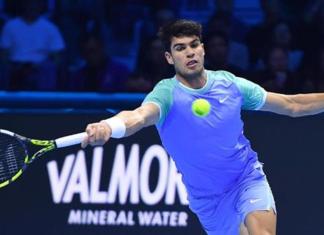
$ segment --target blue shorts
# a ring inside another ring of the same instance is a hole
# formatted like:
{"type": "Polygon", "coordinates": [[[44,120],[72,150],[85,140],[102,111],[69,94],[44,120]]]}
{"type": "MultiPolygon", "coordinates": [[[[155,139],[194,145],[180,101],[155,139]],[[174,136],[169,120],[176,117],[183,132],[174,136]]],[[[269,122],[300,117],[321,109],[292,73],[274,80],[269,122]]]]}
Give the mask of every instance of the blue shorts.
{"type": "Polygon", "coordinates": [[[191,209],[198,217],[201,223],[208,235],[238,235],[240,224],[243,223],[248,213],[261,210],[270,210],[272,209],[276,212],[275,204],[273,196],[265,175],[262,169],[262,165],[260,164],[240,182],[229,191],[221,195],[196,198],[189,198],[189,204],[191,209]]]}

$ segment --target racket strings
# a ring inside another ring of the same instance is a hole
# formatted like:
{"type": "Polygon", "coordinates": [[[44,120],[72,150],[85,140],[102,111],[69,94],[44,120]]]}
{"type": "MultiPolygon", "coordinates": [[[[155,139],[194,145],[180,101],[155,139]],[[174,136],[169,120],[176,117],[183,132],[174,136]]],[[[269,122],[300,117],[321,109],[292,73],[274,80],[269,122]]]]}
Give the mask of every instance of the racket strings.
{"type": "Polygon", "coordinates": [[[17,139],[13,137],[8,135],[0,134],[0,182],[2,182],[13,177],[20,169],[22,169],[25,164],[25,158],[27,154],[23,144],[17,139]]]}

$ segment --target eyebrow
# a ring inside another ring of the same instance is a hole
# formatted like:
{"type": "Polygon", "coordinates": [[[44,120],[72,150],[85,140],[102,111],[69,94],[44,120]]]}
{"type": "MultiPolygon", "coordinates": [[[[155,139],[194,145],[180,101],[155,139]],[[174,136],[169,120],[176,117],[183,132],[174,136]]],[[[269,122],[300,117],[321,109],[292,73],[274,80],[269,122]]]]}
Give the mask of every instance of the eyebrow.
{"type": "MultiPolygon", "coordinates": [[[[177,47],[178,46],[182,46],[187,44],[184,43],[178,43],[174,45],[173,44],[173,48],[177,47]]],[[[196,42],[196,41],[200,41],[201,40],[197,38],[188,43],[189,45],[196,42]]]]}

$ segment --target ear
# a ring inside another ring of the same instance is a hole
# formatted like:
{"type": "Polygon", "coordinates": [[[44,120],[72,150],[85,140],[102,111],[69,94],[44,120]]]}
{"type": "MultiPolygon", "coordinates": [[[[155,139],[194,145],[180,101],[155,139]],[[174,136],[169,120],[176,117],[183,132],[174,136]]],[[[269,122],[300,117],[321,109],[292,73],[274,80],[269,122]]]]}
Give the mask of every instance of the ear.
{"type": "Polygon", "coordinates": [[[174,63],[172,56],[170,53],[171,52],[166,51],[165,53],[165,57],[167,61],[170,65],[173,65],[174,63]]]}

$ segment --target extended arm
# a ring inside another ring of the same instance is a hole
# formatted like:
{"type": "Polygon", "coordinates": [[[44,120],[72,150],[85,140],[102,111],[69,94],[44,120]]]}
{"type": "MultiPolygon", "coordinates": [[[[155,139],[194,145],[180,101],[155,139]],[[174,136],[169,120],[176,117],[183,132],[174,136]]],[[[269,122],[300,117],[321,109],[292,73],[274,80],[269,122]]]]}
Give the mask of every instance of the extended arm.
{"type": "Polygon", "coordinates": [[[288,95],[281,94],[269,92],[268,91],[266,101],[264,105],[260,110],[273,112],[279,114],[285,115],[293,117],[297,117],[316,114],[324,112],[324,93],[312,93],[308,94],[288,95]]]}
{"type": "MultiPolygon", "coordinates": [[[[134,110],[130,111],[123,111],[114,116],[113,118],[117,118],[118,122],[122,123],[126,127],[124,136],[129,136],[135,133],[141,129],[145,127],[153,125],[158,122],[160,113],[158,106],[152,103],[147,103],[134,110]]],[[[98,145],[102,145],[109,140],[112,134],[112,129],[115,128],[111,126],[104,120],[96,123],[89,124],[86,129],[88,135],[82,143],[82,147],[86,147],[89,144],[93,146],[98,145]]]]}

